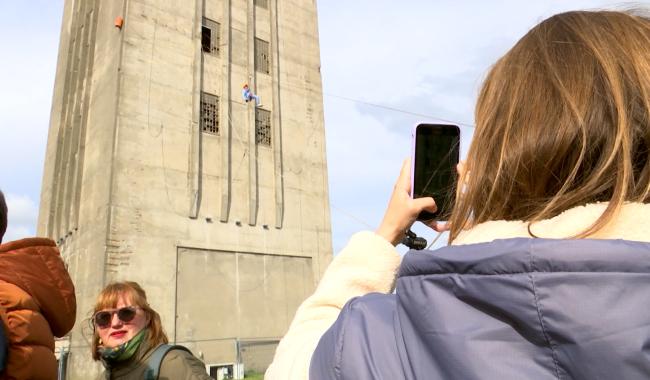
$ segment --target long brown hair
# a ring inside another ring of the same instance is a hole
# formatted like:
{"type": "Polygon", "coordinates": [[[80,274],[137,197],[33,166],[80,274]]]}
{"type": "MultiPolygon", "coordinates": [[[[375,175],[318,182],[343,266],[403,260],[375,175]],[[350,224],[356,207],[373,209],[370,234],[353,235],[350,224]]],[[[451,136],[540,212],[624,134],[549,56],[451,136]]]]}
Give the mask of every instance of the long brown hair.
{"type": "MultiPolygon", "coordinates": [[[[151,308],[147,300],[145,292],[138,283],[130,281],[112,282],[104,288],[99,295],[93,311],[92,315],[101,310],[115,308],[120,297],[123,296],[130,301],[132,306],[140,307],[144,311],[147,318],[148,340],[150,347],[154,347],[160,344],[168,343],[168,339],[162,327],[160,316],[156,311],[151,308]]],[[[93,360],[99,360],[98,348],[100,344],[97,329],[93,326],[93,335],[91,347],[93,360]]]]}
{"type": "Polygon", "coordinates": [[[463,230],[489,220],[521,220],[529,222],[529,233],[535,222],[553,217],[570,208],[594,202],[609,202],[607,208],[595,223],[576,237],[586,237],[602,228],[612,219],[624,202],[648,202],[650,190],[650,20],[639,11],[575,11],[555,15],[533,28],[503,57],[491,69],[480,92],[475,111],[476,131],[468,154],[465,175],[461,178],[465,191],[458,196],[451,218],[450,242],[463,230]]]}

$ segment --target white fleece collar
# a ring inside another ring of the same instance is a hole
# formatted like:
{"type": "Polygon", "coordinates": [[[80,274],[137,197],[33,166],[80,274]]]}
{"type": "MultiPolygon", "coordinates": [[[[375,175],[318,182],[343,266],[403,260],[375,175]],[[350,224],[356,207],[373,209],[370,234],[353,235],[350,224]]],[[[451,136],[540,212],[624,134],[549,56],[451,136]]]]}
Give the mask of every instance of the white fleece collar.
{"type": "MultiPolygon", "coordinates": [[[[561,214],[553,218],[541,221],[532,225],[531,230],[538,238],[555,238],[559,239],[574,236],[585,230],[594,223],[605,210],[607,203],[597,203],[576,207],[565,211],[561,214]]],[[[628,203],[623,205],[620,211],[609,224],[588,238],[601,239],[621,239],[635,241],[650,242],[650,204],[628,203]]],[[[527,228],[529,223],[521,221],[507,221],[501,220],[481,223],[468,230],[462,231],[452,244],[457,245],[491,242],[496,239],[504,239],[521,237],[531,238],[527,228]]]]}

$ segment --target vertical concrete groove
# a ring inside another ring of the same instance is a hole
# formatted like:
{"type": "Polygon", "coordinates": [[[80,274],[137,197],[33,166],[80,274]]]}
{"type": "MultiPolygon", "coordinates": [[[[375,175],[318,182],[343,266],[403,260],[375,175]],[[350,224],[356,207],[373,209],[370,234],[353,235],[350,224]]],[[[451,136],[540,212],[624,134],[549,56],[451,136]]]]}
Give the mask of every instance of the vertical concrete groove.
{"type": "Polygon", "coordinates": [[[88,49],[85,48],[88,42],[89,35],[88,34],[90,20],[88,8],[88,1],[84,2],[80,12],[80,17],[83,21],[79,28],[80,35],[80,39],[77,43],[78,51],[74,94],[72,111],[68,118],[69,129],[67,154],[65,172],[65,180],[63,186],[63,206],[61,214],[61,219],[60,236],[67,236],[70,230],[70,224],[71,200],[73,191],[72,187],[78,150],[78,143],[77,145],[81,119],[81,105],[83,88],[84,84],[88,49]]]}
{"type": "MultiPolygon", "coordinates": [[[[248,128],[249,172],[249,218],[248,225],[256,225],[258,202],[258,185],[257,150],[255,120],[256,106],[254,100],[248,103],[248,128]]],[[[256,83],[255,54],[255,0],[248,0],[247,25],[248,66],[248,82],[252,91],[257,92],[256,83]]]]}
{"type": "Polygon", "coordinates": [[[72,72],[74,51],[75,51],[74,41],[78,20],[74,15],[79,4],[79,1],[72,5],[68,42],[67,56],[63,92],[61,97],[62,103],[58,127],[56,129],[56,141],[54,159],[54,168],[50,192],[50,197],[46,229],[46,235],[52,238],[56,239],[57,229],[58,199],[58,195],[60,184],[60,175],[63,162],[63,151],[65,128],[65,117],[69,103],[70,89],[73,76],[72,72]]]}
{"type": "Polygon", "coordinates": [[[193,71],[192,112],[192,120],[190,120],[190,143],[189,174],[190,204],[189,217],[193,219],[198,218],[202,197],[202,146],[201,115],[201,100],[203,85],[203,74],[204,58],[201,43],[201,34],[202,22],[205,9],[205,0],[196,0],[195,4],[196,10],[193,36],[195,43],[195,53],[193,65],[193,71]]]}
{"type": "Polygon", "coordinates": [[[65,110],[62,114],[62,123],[60,127],[62,138],[60,149],[57,153],[57,170],[55,171],[56,181],[55,179],[56,189],[54,199],[54,204],[56,208],[53,232],[54,237],[58,240],[65,234],[64,225],[64,213],[66,180],[70,163],[69,155],[71,140],[70,141],[72,110],[76,96],[77,82],[79,79],[79,56],[82,22],[83,19],[78,15],[82,12],[84,2],[80,1],[74,5],[76,6],[73,12],[75,18],[72,25],[74,34],[70,57],[72,62],[71,66],[68,92],[66,98],[64,105],[65,110]]]}
{"type": "Polygon", "coordinates": [[[173,339],[172,344],[176,344],[177,340],[178,308],[178,280],[180,271],[179,268],[179,248],[177,243],[176,247],[175,258],[175,267],[176,269],[174,279],[174,324],[173,339]]]}
{"type": "Polygon", "coordinates": [[[75,54],[74,87],[71,99],[72,105],[72,113],[68,107],[66,118],[67,131],[65,136],[67,140],[63,158],[65,165],[63,172],[63,182],[59,193],[61,198],[62,206],[59,215],[59,236],[67,236],[71,230],[71,221],[76,195],[75,182],[79,157],[79,142],[82,125],[82,109],[88,74],[88,60],[91,52],[88,47],[92,30],[93,8],[90,2],[83,2],[79,11],[79,19],[83,21],[78,27],[77,39],[75,43],[76,50],[75,54]]]}
{"type": "Polygon", "coordinates": [[[282,228],[284,216],[284,186],[282,152],[282,126],[280,92],[280,60],[279,27],[278,0],[270,0],[271,37],[272,73],[273,113],[273,149],[274,167],[275,189],[275,227],[278,229],[282,228]]]}
{"type": "Polygon", "coordinates": [[[76,195],[74,186],[79,156],[79,141],[82,125],[83,102],[85,93],[88,74],[88,60],[91,52],[88,48],[89,41],[91,37],[92,25],[92,5],[89,1],[85,1],[82,9],[83,25],[79,27],[82,34],[79,49],[79,62],[74,99],[74,105],[70,120],[71,126],[69,158],[66,167],[66,180],[64,192],[64,199],[63,218],[65,222],[63,226],[62,235],[66,236],[71,232],[72,228],[71,224],[74,199],[76,195]]]}
{"type": "Polygon", "coordinates": [[[75,23],[73,23],[74,31],[74,36],[72,44],[72,52],[71,59],[72,63],[71,70],[70,84],[66,101],[63,122],[61,127],[63,131],[63,144],[60,157],[60,167],[56,174],[58,176],[57,183],[56,203],[57,207],[55,227],[54,233],[58,241],[65,233],[64,221],[65,205],[65,190],[67,182],[66,179],[70,162],[70,131],[72,128],[71,122],[77,93],[77,83],[79,79],[79,56],[81,33],[81,29],[83,24],[83,20],[80,16],[83,8],[83,3],[79,2],[76,6],[74,13],[76,17],[75,23]]]}
{"type": "Polygon", "coordinates": [[[78,227],[79,211],[81,195],[81,186],[83,174],[83,167],[85,152],[85,139],[87,127],[89,105],[92,81],[92,71],[94,64],[94,56],[95,40],[97,25],[99,0],[94,0],[88,12],[88,19],[86,29],[88,37],[84,46],[85,54],[85,59],[82,90],[79,95],[80,102],[79,119],[79,124],[77,128],[75,144],[76,158],[74,161],[74,167],[71,178],[70,213],[68,227],[68,231],[78,227]]]}
{"type": "Polygon", "coordinates": [[[239,261],[240,257],[240,253],[239,248],[235,253],[235,286],[236,292],[235,290],[236,317],[238,322],[237,327],[236,337],[238,338],[243,335],[240,333],[242,332],[241,319],[241,307],[240,296],[241,290],[239,261]]]}
{"type": "Polygon", "coordinates": [[[116,158],[119,144],[120,108],[120,96],[124,81],[122,70],[124,62],[125,36],[129,29],[128,20],[128,16],[129,0],[123,0],[123,4],[122,13],[124,21],[124,25],[119,32],[119,53],[116,80],[116,85],[114,105],[114,119],[112,139],[112,147],[109,164],[109,175],[107,203],[106,204],[107,214],[105,230],[104,260],[101,274],[102,276],[102,287],[107,284],[107,268],[109,264],[110,249],[108,248],[113,244],[112,230],[114,214],[113,205],[113,198],[116,186],[115,173],[116,158]]]}
{"type": "Polygon", "coordinates": [[[225,43],[221,43],[225,48],[222,52],[222,68],[223,72],[222,79],[221,110],[222,108],[221,139],[221,176],[222,180],[221,185],[221,204],[220,221],[226,223],[228,220],[231,201],[232,177],[231,167],[232,147],[232,136],[231,131],[233,127],[231,121],[232,106],[231,103],[231,66],[232,54],[231,50],[232,44],[231,17],[231,0],[224,0],[224,5],[223,24],[222,28],[225,32],[225,43]]]}

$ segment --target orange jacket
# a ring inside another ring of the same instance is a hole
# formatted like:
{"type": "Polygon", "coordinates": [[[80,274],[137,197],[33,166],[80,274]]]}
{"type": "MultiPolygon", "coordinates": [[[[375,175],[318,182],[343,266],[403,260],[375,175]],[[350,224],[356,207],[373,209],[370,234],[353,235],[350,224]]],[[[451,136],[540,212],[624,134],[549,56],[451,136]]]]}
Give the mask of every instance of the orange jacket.
{"type": "Polygon", "coordinates": [[[48,380],[57,378],[57,365],[54,353],[54,336],[61,337],[70,331],[74,324],[76,315],[76,302],[74,288],[54,241],[43,238],[29,238],[6,243],[0,246],[0,317],[9,342],[8,356],[5,370],[0,375],[0,379],[41,379],[48,380]]]}

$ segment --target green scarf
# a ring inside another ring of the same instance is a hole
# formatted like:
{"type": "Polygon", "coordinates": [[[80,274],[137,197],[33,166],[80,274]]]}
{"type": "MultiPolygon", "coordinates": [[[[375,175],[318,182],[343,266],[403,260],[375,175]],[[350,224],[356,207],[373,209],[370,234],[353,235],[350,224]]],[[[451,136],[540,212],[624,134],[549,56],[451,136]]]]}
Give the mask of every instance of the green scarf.
{"type": "Polygon", "coordinates": [[[110,366],[110,365],[130,359],[139,348],[146,335],[147,329],[142,329],[141,331],[128,341],[118,346],[112,348],[106,347],[102,347],[98,348],[99,355],[104,362],[110,366]]]}

